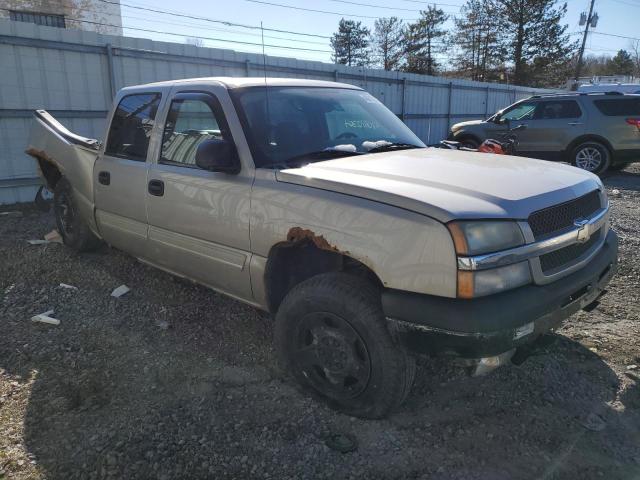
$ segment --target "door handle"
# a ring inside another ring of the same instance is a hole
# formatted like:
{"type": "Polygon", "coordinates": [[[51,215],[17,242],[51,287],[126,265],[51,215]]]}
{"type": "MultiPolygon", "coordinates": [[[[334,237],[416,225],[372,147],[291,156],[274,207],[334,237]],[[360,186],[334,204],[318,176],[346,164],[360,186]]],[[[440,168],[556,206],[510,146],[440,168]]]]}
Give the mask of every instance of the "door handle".
{"type": "Polygon", "coordinates": [[[98,180],[100,184],[105,185],[110,185],[110,172],[106,171],[100,171],[98,175],[98,180]]]}
{"type": "Polygon", "coordinates": [[[150,180],[148,186],[148,191],[151,195],[158,196],[163,196],[164,194],[164,182],[160,180],[150,180]]]}
{"type": "Polygon", "coordinates": [[[581,122],[569,122],[568,125],[572,126],[576,126],[583,125],[583,123],[581,122]]]}

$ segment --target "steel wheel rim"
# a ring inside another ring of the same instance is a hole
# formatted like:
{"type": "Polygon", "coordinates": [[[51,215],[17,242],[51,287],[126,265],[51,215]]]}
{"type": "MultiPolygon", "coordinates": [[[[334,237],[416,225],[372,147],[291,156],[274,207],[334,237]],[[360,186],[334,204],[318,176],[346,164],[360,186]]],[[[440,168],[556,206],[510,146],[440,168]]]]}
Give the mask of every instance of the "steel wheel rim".
{"type": "Polygon", "coordinates": [[[576,155],[576,166],[580,168],[584,169],[588,171],[594,171],[598,169],[602,163],[603,159],[603,156],[599,149],[592,147],[583,147],[576,155]]]}
{"type": "Polygon", "coordinates": [[[293,368],[299,370],[314,388],[321,393],[337,400],[353,398],[361,394],[368,385],[371,374],[371,363],[368,350],[361,336],[345,319],[328,312],[314,312],[305,315],[297,325],[292,357],[293,368]]]}

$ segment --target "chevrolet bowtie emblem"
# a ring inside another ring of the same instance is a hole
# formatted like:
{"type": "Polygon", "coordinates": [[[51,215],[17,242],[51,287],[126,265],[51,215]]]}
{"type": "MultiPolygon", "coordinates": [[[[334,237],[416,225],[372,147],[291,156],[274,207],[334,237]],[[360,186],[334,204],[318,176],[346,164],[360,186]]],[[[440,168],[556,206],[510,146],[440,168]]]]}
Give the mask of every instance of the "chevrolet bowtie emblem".
{"type": "Polygon", "coordinates": [[[578,219],[574,221],[574,226],[578,227],[577,236],[577,243],[584,243],[588,241],[590,237],[590,230],[588,225],[588,220],[584,219],[578,219]]]}

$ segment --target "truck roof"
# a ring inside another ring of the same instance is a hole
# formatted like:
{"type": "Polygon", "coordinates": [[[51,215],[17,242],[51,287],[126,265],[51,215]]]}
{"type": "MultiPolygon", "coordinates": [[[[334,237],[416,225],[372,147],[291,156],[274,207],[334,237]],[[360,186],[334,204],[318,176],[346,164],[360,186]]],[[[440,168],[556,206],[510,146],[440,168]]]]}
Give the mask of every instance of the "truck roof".
{"type": "Polygon", "coordinates": [[[197,78],[183,79],[151,83],[126,87],[126,90],[143,89],[150,87],[170,87],[174,85],[182,85],[210,83],[221,83],[227,88],[232,89],[245,87],[262,86],[266,84],[269,86],[321,87],[335,88],[362,89],[359,87],[348,84],[329,81],[312,80],[291,78],[261,77],[201,77],[197,78]]]}

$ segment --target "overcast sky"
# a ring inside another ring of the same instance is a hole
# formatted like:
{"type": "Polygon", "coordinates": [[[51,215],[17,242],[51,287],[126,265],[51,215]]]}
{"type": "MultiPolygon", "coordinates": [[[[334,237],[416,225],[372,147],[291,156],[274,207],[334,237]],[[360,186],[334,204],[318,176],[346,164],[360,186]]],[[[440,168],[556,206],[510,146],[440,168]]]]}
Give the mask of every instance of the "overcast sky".
{"type": "MultiPolygon", "coordinates": [[[[209,38],[204,40],[206,46],[254,52],[261,52],[261,46],[227,42],[221,40],[261,44],[260,30],[255,30],[135,9],[131,6],[144,7],[258,27],[262,21],[265,28],[284,30],[315,35],[319,37],[265,31],[265,42],[267,55],[278,56],[289,56],[297,58],[330,62],[330,47],[328,37],[334,32],[341,17],[357,20],[372,28],[376,17],[395,16],[411,21],[419,17],[419,10],[430,3],[417,0],[317,0],[310,2],[287,0],[265,0],[265,2],[333,13],[292,9],[249,0],[183,0],[179,2],[166,0],[121,0],[125,35],[177,42],[184,42],[185,37],[196,36],[209,38]],[[139,31],[135,28],[168,32],[159,33],[139,31]],[[275,46],[304,48],[309,50],[297,50],[281,48],[275,46]],[[372,6],[360,6],[352,3],[364,3],[372,6]]],[[[594,32],[640,38],[640,0],[596,0],[596,10],[599,15],[599,22],[594,32]]],[[[620,48],[629,49],[630,40],[595,33],[589,36],[587,53],[600,54],[614,54],[620,48]]],[[[583,29],[578,24],[580,12],[588,10],[589,0],[568,0],[568,11],[565,21],[569,26],[568,32],[579,32],[583,29]]],[[[457,15],[464,0],[445,0],[439,7],[452,16],[457,15]]],[[[571,38],[582,38],[579,34],[571,38]]]]}

